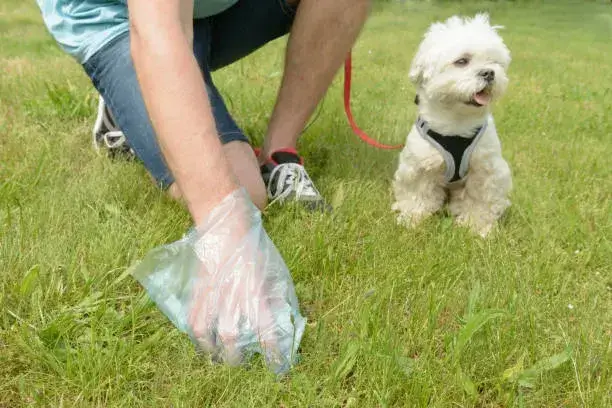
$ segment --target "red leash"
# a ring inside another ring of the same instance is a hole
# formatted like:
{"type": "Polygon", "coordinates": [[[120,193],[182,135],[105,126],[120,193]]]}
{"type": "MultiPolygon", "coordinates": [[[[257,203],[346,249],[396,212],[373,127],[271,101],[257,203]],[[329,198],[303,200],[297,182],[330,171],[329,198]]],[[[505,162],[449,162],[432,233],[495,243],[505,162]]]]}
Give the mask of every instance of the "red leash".
{"type": "Polygon", "coordinates": [[[345,62],[344,73],[344,106],[346,115],[353,132],[369,145],[381,149],[399,149],[403,147],[403,144],[395,145],[389,145],[381,143],[371,138],[362,130],[356,124],[350,107],[351,89],[352,65],[352,59],[350,51],[345,62]]]}

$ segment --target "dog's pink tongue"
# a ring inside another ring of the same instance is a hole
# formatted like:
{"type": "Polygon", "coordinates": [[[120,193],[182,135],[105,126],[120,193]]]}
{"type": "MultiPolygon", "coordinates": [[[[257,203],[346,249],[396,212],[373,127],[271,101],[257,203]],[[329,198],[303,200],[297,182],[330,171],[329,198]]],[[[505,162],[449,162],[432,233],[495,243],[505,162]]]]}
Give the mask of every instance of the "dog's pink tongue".
{"type": "Polygon", "coordinates": [[[483,105],[488,105],[491,100],[491,95],[484,91],[482,91],[475,94],[474,95],[474,99],[478,104],[483,105]]]}

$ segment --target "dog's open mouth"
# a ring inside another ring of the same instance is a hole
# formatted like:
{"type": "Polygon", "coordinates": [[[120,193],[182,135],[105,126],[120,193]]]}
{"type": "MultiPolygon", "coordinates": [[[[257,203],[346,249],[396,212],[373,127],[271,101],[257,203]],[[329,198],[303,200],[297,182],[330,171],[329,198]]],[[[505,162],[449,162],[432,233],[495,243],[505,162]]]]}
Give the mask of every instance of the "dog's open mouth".
{"type": "Polygon", "coordinates": [[[480,91],[474,94],[472,97],[467,103],[474,106],[480,107],[488,105],[491,101],[492,97],[491,96],[490,90],[487,86],[480,91]]]}

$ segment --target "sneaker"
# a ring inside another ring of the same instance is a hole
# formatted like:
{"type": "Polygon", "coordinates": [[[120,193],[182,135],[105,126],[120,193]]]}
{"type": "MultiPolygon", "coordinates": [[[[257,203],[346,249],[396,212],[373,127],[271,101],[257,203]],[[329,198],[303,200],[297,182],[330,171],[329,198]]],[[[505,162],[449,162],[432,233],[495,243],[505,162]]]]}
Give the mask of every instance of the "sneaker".
{"type": "Polygon", "coordinates": [[[116,153],[134,155],[133,151],[128,145],[126,137],[116,124],[112,114],[100,95],[99,100],[97,116],[93,129],[93,145],[95,150],[99,151],[101,147],[105,147],[113,157],[116,153]]]}
{"type": "Polygon", "coordinates": [[[315,187],[311,179],[303,166],[303,160],[294,149],[283,149],[274,152],[266,162],[260,168],[267,192],[270,203],[278,202],[282,203],[288,200],[302,202],[309,210],[321,210],[328,211],[332,209],[325,201],[319,192],[315,187]]]}

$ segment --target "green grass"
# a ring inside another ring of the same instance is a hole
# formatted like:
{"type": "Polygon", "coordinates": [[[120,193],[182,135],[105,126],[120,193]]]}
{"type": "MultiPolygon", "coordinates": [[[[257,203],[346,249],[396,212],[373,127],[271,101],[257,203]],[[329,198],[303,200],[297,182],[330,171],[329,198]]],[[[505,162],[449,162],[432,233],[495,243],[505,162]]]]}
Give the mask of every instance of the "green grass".
{"type": "MultiPolygon", "coordinates": [[[[107,160],[91,151],[90,134],[97,96],[79,66],[57,49],[43,27],[33,1],[2,0],[0,12],[0,407],[36,406],[291,407],[457,406],[600,407],[612,406],[612,287],[610,142],[612,101],[612,9],[606,2],[556,3],[409,3],[376,9],[356,46],[354,56],[354,113],[363,128],[385,142],[402,142],[415,116],[414,91],[407,78],[408,64],[429,22],[460,12],[490,11],[494,22],[506,26],[503,34],[513,54],[509,94],[495,109],[496,122],[514,177],[513,205],[497,234],[484,242],[440,215],[411,232],[396,225],[390,210],[390,183],[398,153],[373,150],[360,142],[348,129],[341,107],[341,76],[327,96],[319,118],[303,137],[300,146],[318,186],[336,207],[333,215],[308,214],[295,208],[271,208],[266,217],[267,229],[291,268],[302,309],[310,321],[302,343],[302,362],[283,381],[278,381],[257,361],[248,369],[222,367],[196,355],[192,346],[151,303],[126,270],[150,248],[178,238],[190,226],[187,213],[154,188],[138,163],[107,160]]],[[[215,76],[239,122],[259,142],[272,106],[281,67],[283,39],[215,76]]]]}

